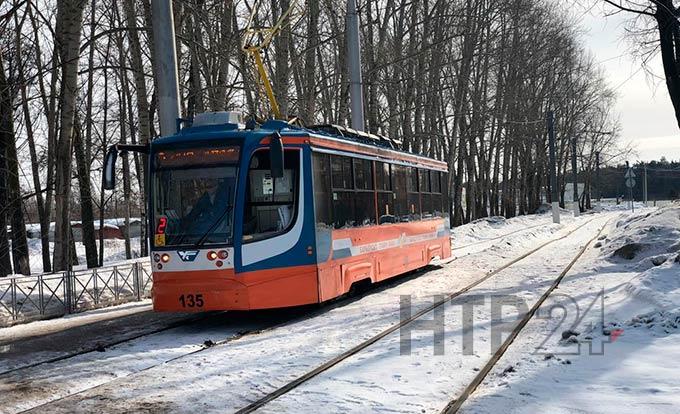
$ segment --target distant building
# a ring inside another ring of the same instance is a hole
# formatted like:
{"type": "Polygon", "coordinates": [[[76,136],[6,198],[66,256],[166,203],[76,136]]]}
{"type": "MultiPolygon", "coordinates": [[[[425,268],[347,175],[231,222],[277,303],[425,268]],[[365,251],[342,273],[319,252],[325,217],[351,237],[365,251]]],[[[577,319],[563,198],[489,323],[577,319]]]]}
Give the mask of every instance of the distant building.
{"type": "MultiPolygon", "coordinates": [[[[104,239],[125,239],[125,233],[129,231],[130,238],[141,237],[142,223],[139,218],[130,218],[129,229],[125,225],[125,220],[119,217],[114,219],[104,219],[103,236],[104,239]]],[[[27,234],[28,239],[40,239],[40,225],[36,223],[26,224],[27,234]]],[[[72,225],[73,237],[76,242],[82,242],[82,223],[79,221],[72,221],[72,225]]],[[[55,227],[55,223],[50,223],[49,240],[54,242],[55,227]]],[[[94,221],[95,238],[100,239],[99,220],[94,221]]],[[[8,227],[8,235],[10,229],[8,227]]]]}

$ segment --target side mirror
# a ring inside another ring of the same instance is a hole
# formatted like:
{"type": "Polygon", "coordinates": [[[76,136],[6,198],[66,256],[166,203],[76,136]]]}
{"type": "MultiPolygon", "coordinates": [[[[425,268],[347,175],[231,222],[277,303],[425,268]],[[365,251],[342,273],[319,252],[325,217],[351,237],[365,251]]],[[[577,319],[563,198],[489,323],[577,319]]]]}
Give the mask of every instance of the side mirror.
{"type": "Polygon", "coordinates": [[[105,157],[104,165],[103,178],[103,190],[111,190],[115,189],[115,166],[118,155],[118,150],[115,144],[109,148],[109,149],[105,157]]]}
{"type": "Polygon", "coordinates": [[[119,151],[134,152],[144,154],[149,154],[150,150],[149,144],[144,145],[134,144],[117,144],[109,147],[109,149],[105,157],[104,163],[103,180],[103,190],[111,190],[115,189],[115,166],[119,151]]]}
{"type": "Polygon", "coordinates": [[[271,174],[272,178],[282,178],[284,174],[284,154],[282,140],[280,134],[276,131],[270,138],[270,160],[271,174]]]}

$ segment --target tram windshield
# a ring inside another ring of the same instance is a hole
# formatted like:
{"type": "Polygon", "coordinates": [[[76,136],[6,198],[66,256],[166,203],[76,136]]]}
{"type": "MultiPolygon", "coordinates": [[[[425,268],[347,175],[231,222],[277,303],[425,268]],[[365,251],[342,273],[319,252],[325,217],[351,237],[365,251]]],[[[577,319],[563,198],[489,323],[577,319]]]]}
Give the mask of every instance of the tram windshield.
{"type": "Polygon", "coordinates": [[[169,246],[215,244],[231,244],[233,235],[233,210],[238,170],[239,146],[215,149],[197,149],[159,152],[154,156],[155,167],[153,187],[154,235],[154,243],[156,247],[169,246]]]}

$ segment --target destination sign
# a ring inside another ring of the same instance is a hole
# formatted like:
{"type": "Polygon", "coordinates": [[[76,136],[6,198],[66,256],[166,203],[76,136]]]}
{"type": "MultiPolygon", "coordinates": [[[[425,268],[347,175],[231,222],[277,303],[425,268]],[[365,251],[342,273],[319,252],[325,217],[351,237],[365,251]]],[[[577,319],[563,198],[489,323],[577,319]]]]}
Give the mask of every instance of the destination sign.
{"type": "Polygon", "coordinates": [[[229,147],[209,148],[183,149],[177,150],[165,150],[157,152],[155,156],[155,164],[156,168],[169,168],[216,165],[239,162],[240,147],[236,146],[227,146],[229,147]]]}

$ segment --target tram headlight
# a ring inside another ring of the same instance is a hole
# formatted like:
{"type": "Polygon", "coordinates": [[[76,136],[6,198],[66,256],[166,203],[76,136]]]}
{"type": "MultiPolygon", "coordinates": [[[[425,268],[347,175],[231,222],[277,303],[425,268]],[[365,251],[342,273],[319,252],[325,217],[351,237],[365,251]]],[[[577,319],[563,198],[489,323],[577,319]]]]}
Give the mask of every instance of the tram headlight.
{"type": "Polygon", "coordinates": [[[217,259],[219,254],[214,251],[209,251],[207,254],[207,256],[208,260],[213,261],[217,259]]]}
{"type": "Polygon", "coordinates": [[[159,254],[154,254],[153,258],[155,262],[159,262],[161,259],[159,254]]]}
{"type": "Polygon", "coordinates": [[[170,255],[166,253],[165,253],[161,255],[161,261],[164,263],[166,263],[170,261],[170,255]]]}
{"type": "Polygon", "coordinates": [[[217,254],[219,258],[219,259],[224,260],[228,258],[228,254],[229,255],[227,250],[220,250],[217,254]]]}

